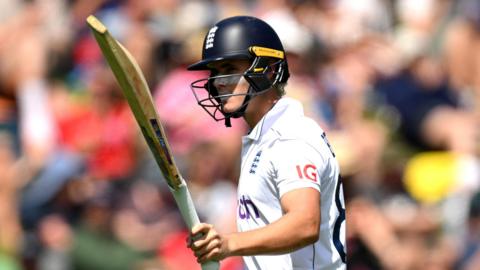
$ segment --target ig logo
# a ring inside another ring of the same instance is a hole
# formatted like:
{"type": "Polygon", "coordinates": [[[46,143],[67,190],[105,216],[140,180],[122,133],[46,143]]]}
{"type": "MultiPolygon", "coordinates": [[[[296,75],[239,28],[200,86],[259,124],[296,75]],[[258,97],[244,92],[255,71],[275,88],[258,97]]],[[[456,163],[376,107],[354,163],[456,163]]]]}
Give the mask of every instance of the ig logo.
{"type": "Polygon", "coordinates": [[[304,179],[305,178],[312,181],[317,182],[317,169],[315,165],[311,164],[308,164],[302,167],[299,165],[296,166],[297,172],[300,179],[304,179]]]}

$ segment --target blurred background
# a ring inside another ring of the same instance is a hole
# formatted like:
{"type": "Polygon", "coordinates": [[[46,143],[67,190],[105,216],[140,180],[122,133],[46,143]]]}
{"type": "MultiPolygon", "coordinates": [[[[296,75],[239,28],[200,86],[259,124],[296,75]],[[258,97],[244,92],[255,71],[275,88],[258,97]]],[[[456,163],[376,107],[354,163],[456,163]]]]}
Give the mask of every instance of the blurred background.
{"type": "MultiPolygon", "coordinates": [[[[197,105],[189,87],[190,82],[208,75],[201,72],[187,72],[184,67],[200,58],[203,37],[213,23],[230,15],[253,15],[264,19],[276,29],[285,46],[292,76],[287,87],[288,95],[301,100],[309,116],[317,120],[327,132],[341,165],[347,210],[348,269],[480,269],[480,2],[476,0],[207,0],[202,1],[170,0],[0,0],[0,270],[122,270],[184,270],[199,269],[191,252],[185,248],[187,233],[170,194],[124,99],[85,22],[88,14],[95,14],[132,53],[144,71],[168,135],[177,163],[188,182],[202,221],[214,223],[221,232],[235,231],[236,192],[241,136],[248,131],[240,119],[228,129],[213,120],[197,105]]],[[[241,258],[230,258],[222,262],[222,270],[242,270],[241,258]]]]}

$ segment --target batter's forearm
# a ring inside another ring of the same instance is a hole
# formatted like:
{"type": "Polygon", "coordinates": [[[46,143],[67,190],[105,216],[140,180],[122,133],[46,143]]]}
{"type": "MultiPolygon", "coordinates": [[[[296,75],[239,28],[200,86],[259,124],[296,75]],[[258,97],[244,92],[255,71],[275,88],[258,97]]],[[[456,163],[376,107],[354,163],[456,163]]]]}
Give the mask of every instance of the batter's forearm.
{"type": "Polygon", "coordinates": [[[288,213],[277,221],[265,227],[251,231],[235,233],[225,236],[227,241],[227,246],[230,256],[270,255],[277,254],[283,254],[291,252],[313,243],[317,241],[319,236],[319,224],[320,222],[318,217],[310,216],[309,213],[288,213]]]}

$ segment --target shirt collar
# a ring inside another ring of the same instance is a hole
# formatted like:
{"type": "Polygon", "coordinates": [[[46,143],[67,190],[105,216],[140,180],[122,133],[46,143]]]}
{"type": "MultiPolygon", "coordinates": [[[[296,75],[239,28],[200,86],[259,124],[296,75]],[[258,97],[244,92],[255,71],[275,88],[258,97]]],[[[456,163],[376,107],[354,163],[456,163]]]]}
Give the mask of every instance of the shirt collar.
{"type": "Polygon", "coordinates": [[[270,129],[276,124],[283,122],[282,119],[285,119],[287,115],[290,116],[294,115],[301,116],[303,115],[303,108],[302,104],[298,101],[294,99],[287,97],[283,97],[277,101],[277,102],[262,118],[246,137],[251,140],[256,141],[270,129]]]}

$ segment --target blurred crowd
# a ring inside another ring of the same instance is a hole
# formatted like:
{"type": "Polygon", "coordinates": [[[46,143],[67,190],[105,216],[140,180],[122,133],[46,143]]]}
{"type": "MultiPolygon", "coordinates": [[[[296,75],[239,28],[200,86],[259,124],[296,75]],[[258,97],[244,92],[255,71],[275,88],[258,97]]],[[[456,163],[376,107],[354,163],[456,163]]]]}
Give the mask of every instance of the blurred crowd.
{"type": "MultiPolygon", "coordinates": [[[[62,0],[0,0],[0,270],[142,270],[151,269],[184,270],[199,269],[191,252],[185,248],[187,231],[166,185],[130,111],[84,19],[94,13],[136,58],[146,77],[180,169],[187,180],[201,219],[226,232],[235,230],[236,192],[241,137],[248,131],[240,119],[230,129],[210,118],[196,103],[189,86],[190,82],[208,75],[202,72],[187,72],[184,67],[200,58],[203,38],[209,27],[218,20],[232,15],[252,15],[266,20],[278,33],[285,47],[291,75],[286,94],[302,101],[307,114],[317,120],[326,131],[341,165],[347,212],[348,269],[480,269],[480,2],[476,0],[62,0]]],[[[240,257],[222,261],[222,270],[242,270],[243,266],[240,257]]]]}

